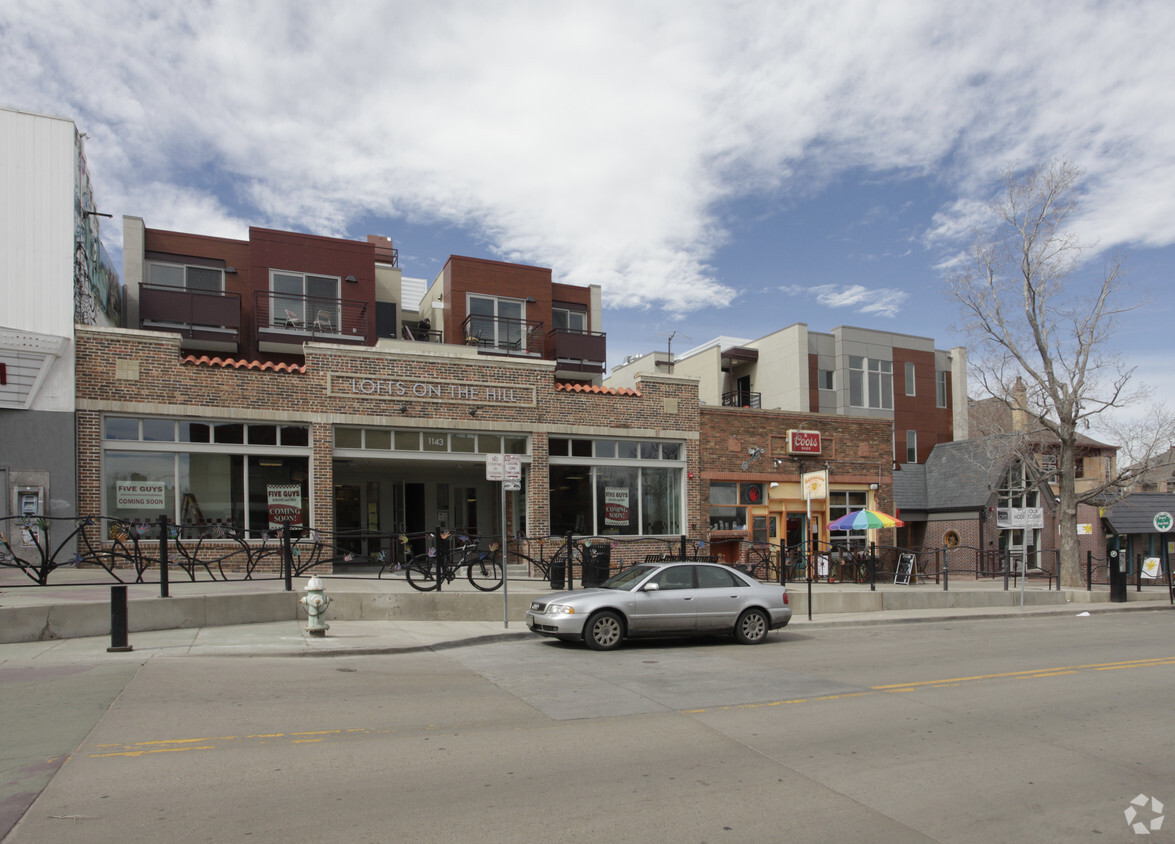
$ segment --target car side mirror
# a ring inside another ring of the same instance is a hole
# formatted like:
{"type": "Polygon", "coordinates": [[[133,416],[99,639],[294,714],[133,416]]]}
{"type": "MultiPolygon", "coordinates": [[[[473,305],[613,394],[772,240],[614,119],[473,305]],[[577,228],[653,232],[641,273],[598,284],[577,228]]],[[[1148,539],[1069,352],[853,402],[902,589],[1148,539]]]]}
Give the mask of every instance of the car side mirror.
{"type": "Polygon", "coordinates": [[[654,582],[655,583],[649,583],[642,587],[642,591],[659,591],[660,587],[659,584],[654,582]]]}

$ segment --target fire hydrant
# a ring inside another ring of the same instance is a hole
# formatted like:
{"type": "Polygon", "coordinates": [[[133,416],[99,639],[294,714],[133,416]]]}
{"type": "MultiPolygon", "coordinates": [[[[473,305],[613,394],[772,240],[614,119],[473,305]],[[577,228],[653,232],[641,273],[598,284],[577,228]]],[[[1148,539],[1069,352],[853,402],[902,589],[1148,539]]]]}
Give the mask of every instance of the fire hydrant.
{"type": "Polygon", "coordinates": [[[332,599],[324,594],[324,584],[317,575],[311,577],[305,588],[307,594],[298,601],[305,607],[308,617],[308,625],[305,631],[312,636],[323,637],[329,628],[324,619],[324,614],[332,599]]]}

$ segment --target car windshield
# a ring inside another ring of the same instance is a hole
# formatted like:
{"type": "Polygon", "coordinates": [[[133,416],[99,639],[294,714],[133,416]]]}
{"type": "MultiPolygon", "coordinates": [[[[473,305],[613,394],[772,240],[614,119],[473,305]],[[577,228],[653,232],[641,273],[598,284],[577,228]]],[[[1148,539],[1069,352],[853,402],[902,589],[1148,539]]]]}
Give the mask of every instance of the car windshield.
{"type": "Polygon", "coordinates": [[[601,588],[630,591],[649,574],[657,568],[656,566],[638,565],[622,571],[600,584],[601,588]]]}

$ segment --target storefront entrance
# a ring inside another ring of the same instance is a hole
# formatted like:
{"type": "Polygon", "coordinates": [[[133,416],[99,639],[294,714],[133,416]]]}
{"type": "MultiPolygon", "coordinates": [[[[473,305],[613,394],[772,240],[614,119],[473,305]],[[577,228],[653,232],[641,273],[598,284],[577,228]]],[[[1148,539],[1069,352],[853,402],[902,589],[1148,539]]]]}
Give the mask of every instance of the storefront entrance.
{"type": "Polygon", "coordinates": [[[415,462],[336,459],[334,467],[334,512],[336,543],[340,553],[350,553],[358,558],[373,559],[378,552],[398,552],[398,536],[407,535],[413,553],[423,553],[427,546],[427,534],[439,527],[485,543],[502,531],[497,484],[486,481],[484,463],[455,464],[444,461],[415,462]]]}

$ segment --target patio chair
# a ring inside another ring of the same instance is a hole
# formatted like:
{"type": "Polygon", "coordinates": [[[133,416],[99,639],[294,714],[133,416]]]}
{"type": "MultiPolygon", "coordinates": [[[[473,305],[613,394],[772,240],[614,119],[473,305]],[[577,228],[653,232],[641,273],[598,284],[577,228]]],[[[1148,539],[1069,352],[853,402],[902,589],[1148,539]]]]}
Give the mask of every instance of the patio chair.
{"type": "Polygon", "coordinates": [[[284,327],[288,328],[292,327],[296,328],[305,329],[305,324],[304,320],[291,310],[285,308],[285,318],[284,327]]]}
{"type": "Polygon", "coordinates": [[[321,308],[317,313],[316,317],[312,324],[314,329],[328,333],[334,333],[331,317],[331,313],[327,310],[321,308]]]}

